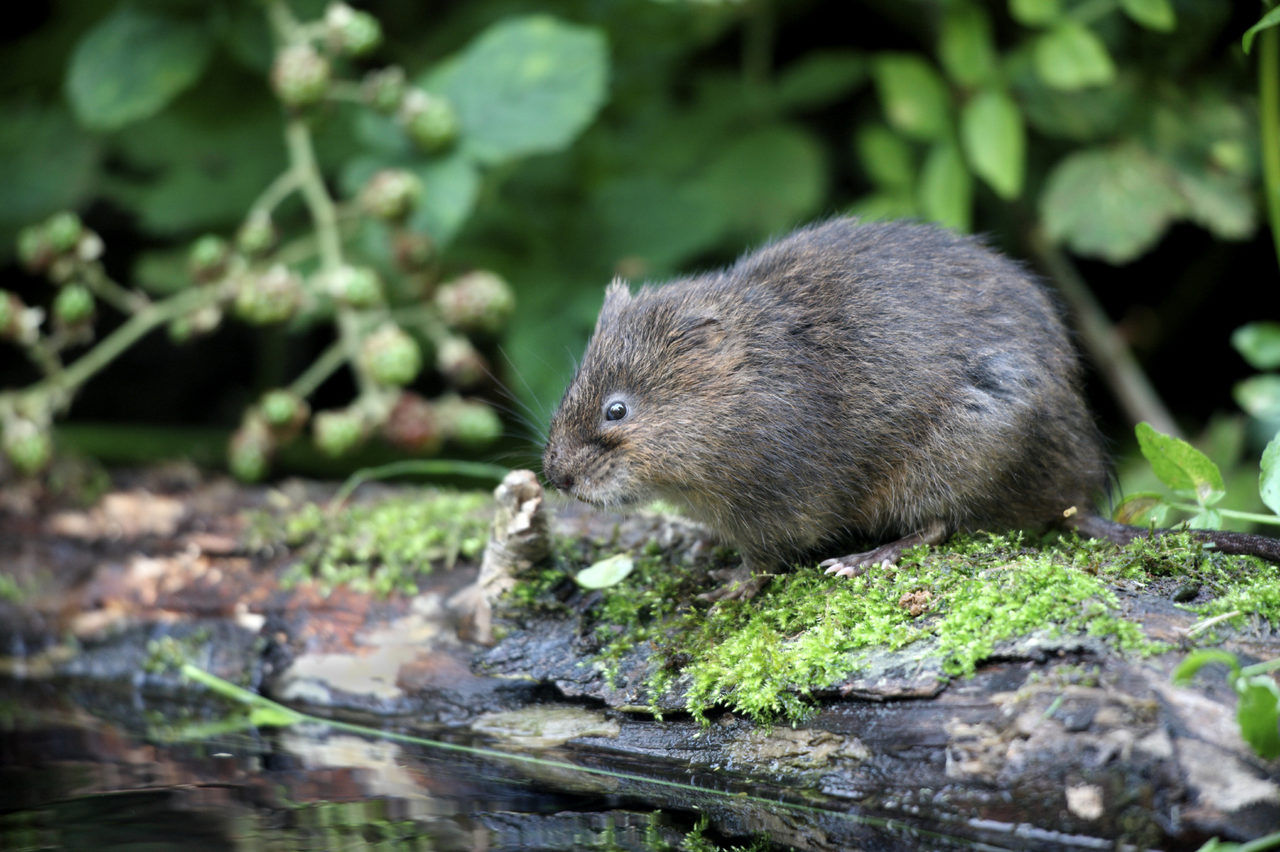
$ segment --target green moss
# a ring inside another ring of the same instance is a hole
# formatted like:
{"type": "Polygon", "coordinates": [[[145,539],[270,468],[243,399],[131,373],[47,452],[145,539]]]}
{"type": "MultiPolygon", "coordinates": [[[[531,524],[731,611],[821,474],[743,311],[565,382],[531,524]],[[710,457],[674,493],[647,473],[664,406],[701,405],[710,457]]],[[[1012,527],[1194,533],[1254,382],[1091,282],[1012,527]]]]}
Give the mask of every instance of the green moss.
{"type": "MultiPolygon", "coordinates": [[[[693,601],[708,585],[704,569],[666,564],[651,548],[625,582],[606,590],[589,614],[599,646],[596,661],[608,674],[638,645],[651,648],[657,661],[648,685],[654,698],[681,683],[688,711],[701,718],[713,706],[724,706],[759,721],[796,720],[811,711],[813,692],[837,684],[856,672],[871,649],[903,649],[916,643],[921,657],[934,657],[947,675],[967,676],[1003,642],[1037,634],[1096,636],[1124,652],[1151,653],[1164,647],[1148,639],[1139,624],[1124,618],[1113,585],[1151,582],[1158,578],[1194,576],[1227,590],[1231,578],[1242,579],[1256,563],[1206,551],[1182,536],[1139,541],[1125,548],[1070,536],[1051,539],[1042,547],[1027,546],[1021,535],[978,535],[954,537],[946,547],[909,551],[894,571],[875,570],[851,580],[828,577],[815,567],[803,567],[777,577],[752,601],[725,601],[709,608],[693,601]]],[[[1280,613],[1280,569],[1220,602],[1249,612],[1280,613]]]]}
{"type": "Polygon", "coordinates": [[[1237,573],[1222,572],[1217,583],[1220,593],[1208,603],[1195,607],[1195,611],[1207,617],[1234,612],[1239,614],[1225,621],[1236,627],[1242,627],[1250,619],[1266,620],[1272,627],[1280,626],[1280,567],[1249,558],[1246,563],[1246,569],[1237,573]]]}
{"type": "Polygon", "coordinates": [[[259,513],[250,521],[248,539],[251,546],[285,545],[296,553],[297,560],[282,580],[286,584],[315,579],[327,588],[342,585],[383,596],[397,590],[409,593],[416,591],[416,578],[440,566],[451,567],[459,558],[476,559],[484,547],[491,513],[491,498],[485,493],[441,490],[398,495],[372,502],[351,504],[333,513],[312,502],[281,516],[259,513]]]}

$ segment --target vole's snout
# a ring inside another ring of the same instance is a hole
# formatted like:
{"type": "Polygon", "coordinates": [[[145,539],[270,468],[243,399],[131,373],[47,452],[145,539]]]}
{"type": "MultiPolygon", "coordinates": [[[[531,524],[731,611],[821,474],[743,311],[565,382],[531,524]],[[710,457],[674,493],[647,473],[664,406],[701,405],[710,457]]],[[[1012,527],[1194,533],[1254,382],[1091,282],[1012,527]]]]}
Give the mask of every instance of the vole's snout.
{"type": "Polygon", "coordinates": [[[562,492],[568,492],[573,486],[575,482],[574,476],[562,468],[559,453],[549,448],[545,453],[543,460],[543,473],[547,480],[553,487],[562,492]]]}

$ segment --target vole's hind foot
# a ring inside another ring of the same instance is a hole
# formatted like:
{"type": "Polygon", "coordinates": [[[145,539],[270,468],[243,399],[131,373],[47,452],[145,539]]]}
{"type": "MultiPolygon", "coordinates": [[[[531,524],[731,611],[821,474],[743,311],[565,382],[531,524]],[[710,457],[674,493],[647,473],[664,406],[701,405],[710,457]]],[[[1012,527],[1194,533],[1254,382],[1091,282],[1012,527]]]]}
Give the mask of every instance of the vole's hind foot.
{"type": "Polygon", "coordinates": [[[940,521],[934,521],[921,530],[875,548],[869,551],[847,555],[825,560],[818,565],[825,569],[826,574],[849,578],[853,578],[865,573],[868,568],[877,567],[885,569],[893,568],[904,550],[917,545],[938,543],[946,537],[946,525],[940,521]]]}
{"type": "Polygon", "coordinates": [[[743,565],[734,570],[711,572],[714,578],[722,581],[721,585],[696,597],[700,600],[715,602],[725,600],[749,600],[755,597],[771,579],[771,575],[754,573],[749,566],[743,565]]]}

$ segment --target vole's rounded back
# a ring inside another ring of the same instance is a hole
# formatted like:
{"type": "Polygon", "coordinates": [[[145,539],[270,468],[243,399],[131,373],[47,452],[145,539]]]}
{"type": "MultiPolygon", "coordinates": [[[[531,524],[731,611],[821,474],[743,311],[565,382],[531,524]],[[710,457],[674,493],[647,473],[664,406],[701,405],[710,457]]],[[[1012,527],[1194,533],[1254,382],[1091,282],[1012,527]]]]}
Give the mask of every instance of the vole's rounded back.
{"type": "Polygon", "coordinates": [[[1105,489],[1106,470],[1097,434],[1079,390],[1080,366],[1058,311],[1040,284],[1024,268],[971,239],[927,225],[838,219],[805,228],[744,257],[726,269],[631,293],[613,283],[579,368],[552,420],[543,468],[551,483],[588,502],[611,507],[662,497],[723,534],[756,570],[851,541],[880,542],[927,530],[1002,529],[1060,521],[1064,509],[1089,506],[1105,489]]]}

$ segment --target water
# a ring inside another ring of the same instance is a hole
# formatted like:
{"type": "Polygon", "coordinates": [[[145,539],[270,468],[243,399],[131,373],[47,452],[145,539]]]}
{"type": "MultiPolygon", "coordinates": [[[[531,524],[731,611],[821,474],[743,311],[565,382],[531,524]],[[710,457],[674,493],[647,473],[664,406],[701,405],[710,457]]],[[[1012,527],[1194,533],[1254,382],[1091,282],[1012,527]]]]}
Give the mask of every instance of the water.
{"type": "MultiPolygon", "coordinates": [[[[730,776],[626,764],[617,757],[570,749],[503,756],[491,744],[448,739],[446,747],[390,740],[311,724],[279,729],[250,727],[221,701],[204,694],[158,697],[82,684],[0,682],[0,850],[129,850],[473,850],[479,852],[510,850],[778,850],[1067,849],[1112,848],[1084,838],[1002,835],[1000,827],[916,825],[800,803],[786,788],[736,784],[730,776]],[[477,753],[458,750],[470,744],[489,747],[477,753]]],[[[445,740],[447,733],[417,731],[419,735],[445,740]]]]}

